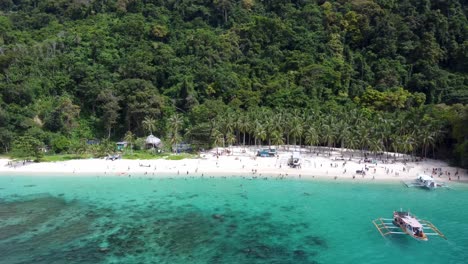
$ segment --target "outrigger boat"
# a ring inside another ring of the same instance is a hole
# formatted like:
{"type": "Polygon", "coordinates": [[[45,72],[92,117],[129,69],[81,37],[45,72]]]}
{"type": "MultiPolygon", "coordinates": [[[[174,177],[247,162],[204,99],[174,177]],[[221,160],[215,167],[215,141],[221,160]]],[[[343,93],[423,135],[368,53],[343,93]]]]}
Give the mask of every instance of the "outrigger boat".
{"type": "Polygon", "coordinates": [[[445,235],[441,233],[441,231],[428,221],[415,218],[417,216],[412,215],[408,212],[400,211],[395,211],[393,214],[393,219],[383,218],[379,218],[372,221],[382,236],[385,237],[391,234],[399,234],[408,235],[417,240],[424,241],[428,241],[428,236],[432,236],[436,235],[446,239],[445,235]],[[429,233],[424,230],[430,230],[429,233]]]}
{"type": "Polygon", "coordinates": [[[425,188],[431,190],[444,187],[445,188],[449,188],[445,183],[437,182],[430,176],[423,174],[419,174],[417,178],[413,181],[409,182],[403,182],[405,183],[407,187],[418,187],[425,188]]]}

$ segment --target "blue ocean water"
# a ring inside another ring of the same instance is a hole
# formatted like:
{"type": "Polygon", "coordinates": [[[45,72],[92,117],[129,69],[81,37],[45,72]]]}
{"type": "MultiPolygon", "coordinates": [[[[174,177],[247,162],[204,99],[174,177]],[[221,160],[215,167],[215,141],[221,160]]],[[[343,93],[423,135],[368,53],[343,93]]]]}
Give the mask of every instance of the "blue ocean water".
{"type": "Polygon", "coordinates": [[[468,258],[468,186],[455,184],[452,189],[431,191],[407,188],[397,183],[390,184],[326,181],[221,179],[192,179],[105,177],[85,177],[7,176],[1,175],[0,180],[0,264],[46,263],[275,263],[465,263],[468,258]],[[401,208],[408,209],[419,217],[433,222],[449,238],[430,237],[428,242],[420,242],[406,236],[382,237],[371,222],[376,217],[392,217],[392,212],[401,208]]]}

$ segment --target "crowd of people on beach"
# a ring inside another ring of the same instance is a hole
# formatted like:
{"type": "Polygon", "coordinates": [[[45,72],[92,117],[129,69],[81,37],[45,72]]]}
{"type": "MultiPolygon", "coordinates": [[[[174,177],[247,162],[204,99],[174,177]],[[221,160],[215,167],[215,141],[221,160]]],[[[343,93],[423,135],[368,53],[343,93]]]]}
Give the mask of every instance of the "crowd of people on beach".
{"type": "Polygon", "coordinates": [[[18,167],[24,166],[31,162],[32,161],[26,160],[22,160],[24,161],[17,161],[19,162],[12,161],[8,161],[7,163],[7,167],[14,168],[16,169],[18,167]]]}
{"type": "MultiPolygon", "coordinates": [[[[447,176],[450,182],[452,180],[451,176],[452,176],[451,172],[448,170],[443,170],[442,168],[438,167],[434,168],[432,168],[432,171],[431,176],[437,176],[440,178],[445,175],[446,176],[447,176]]],[[[457,180],[460,180],[459,170],[457,168],[453,176],[457,177],[457,180]]]]}
{"type": "MultiPolygon", "coordinates": [[[[360,156],[355,153],[341,154],[336,153],[328,157],[327,153],[317,156],[307,151],[302,151],[300,156],[302,166],[290,166],[289,162],[291,151],[284,150],[275,152],[274,156],[259,157],[254,150],[234,149],[230,151],[215,149],[200,155],[201,159],[182,161],[150,160],[140,161],[122,160],[115,162],[119,157],[113,156],[108,161],[95,159],[94,161],[72,161],[56,163],[52,166],[57,172],[62,171],[81,173],[97,172],[106,174],[130,177],[134,175],[157,175],[177,175],[181,177],[201,177],[205,175],[232,174],[242,175],[252,178],[274,179],[328,177],[332,179],[354,179],[358,178],[369,179],[408,179],[422,172],[430,174],[434,177],[444,177],[450,181],[455,176],[457,180],[463,180],[464,170],[461,174],[458,169],[447,166],[430,167],[429,164],[437,164],[442,162],[420,163],[408,163],[412,160],[401,158],[396,161],[392,159],[388,160],[381,157],[371,157],[367,155],[360,156]]],[[[27,161],[17,162],[8,160],[4,162],[5,167],[13,168],[27,164],[27,161]]],[[[41,170],[47,171],[49,165],[43,165],[41,170]]],[[[41,167],[40,163],[33,166],[41,167]]]]}

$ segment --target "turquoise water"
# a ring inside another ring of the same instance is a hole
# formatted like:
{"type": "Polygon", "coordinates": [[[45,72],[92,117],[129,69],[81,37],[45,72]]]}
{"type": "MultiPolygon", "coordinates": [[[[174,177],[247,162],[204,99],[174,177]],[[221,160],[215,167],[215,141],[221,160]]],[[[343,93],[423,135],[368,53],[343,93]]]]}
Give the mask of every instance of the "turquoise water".
{"type": "Polygon", "coordinates": [[[418,189],[409,189],[399,184],[389,184],[284,180],[206,179],[159,179],[111,177],[85,177],[81,178],[51,177],[1,176],[0,181],[0,263],[176,263],[396,263],[465,263],[468,256],[468,187],[456,184],[452,190],[427,191],[418,189]],[[431,221],[447,236],[448,240],[433,236],[426,242],[420,242],[406,236],[382,238],[370,221],[379,217],[391,217],[392,211],[401,207],[408,208],[421,218],[431,221]]]}

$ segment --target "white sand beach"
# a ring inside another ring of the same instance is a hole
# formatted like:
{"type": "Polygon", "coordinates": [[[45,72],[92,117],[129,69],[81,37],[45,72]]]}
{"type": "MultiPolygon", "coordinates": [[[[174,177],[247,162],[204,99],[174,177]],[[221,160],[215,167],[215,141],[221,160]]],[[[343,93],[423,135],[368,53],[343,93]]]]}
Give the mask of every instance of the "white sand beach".
{"type": "Polygon", "coordinates": [[[448,181],[468,182],[468,178],[465,170],[450,166],[442,161],[428,159],[423,161],[409,161],[409,156],[398,155],[396,162],[393,158],[385,159],[386,155],[375,157],[369,154],[367,163],[358,151],[343,152],[339,149],[331,150],[323,149],[319,152],[311,152],[307,149],[280,147],[275,157],[256,157],[256,147],[245,148],[239,147],[214,149],[200,154],[199,158],[195,159],[171,160],[162,159],[148,160],[132,160],[120,159],[116,160],[96,159],[73,160],[61,162],[29,163],[13,162],[7,159],[0,159],[0,174],[5,175],[21,174],[26,175],[36,174],[43,175],[64,175],[116,176],[127,177],[143,176],[152,177],[231,177],[235,176],[242,177],[268,179],[283,179],[287,178],[343,180],[368,181],[405,181],[415,179],[418,174],[424,174],[431,175],[439,181],[448,181]],[[290,168],[286,163],[293,152],[300,152],[301,158],[301,168],[290,168]],[[432,174],[434,168],[441,169],[436,174],[432,174]],[[365,175],[355,173],[360,170],[364,171],[365,175]]]}

